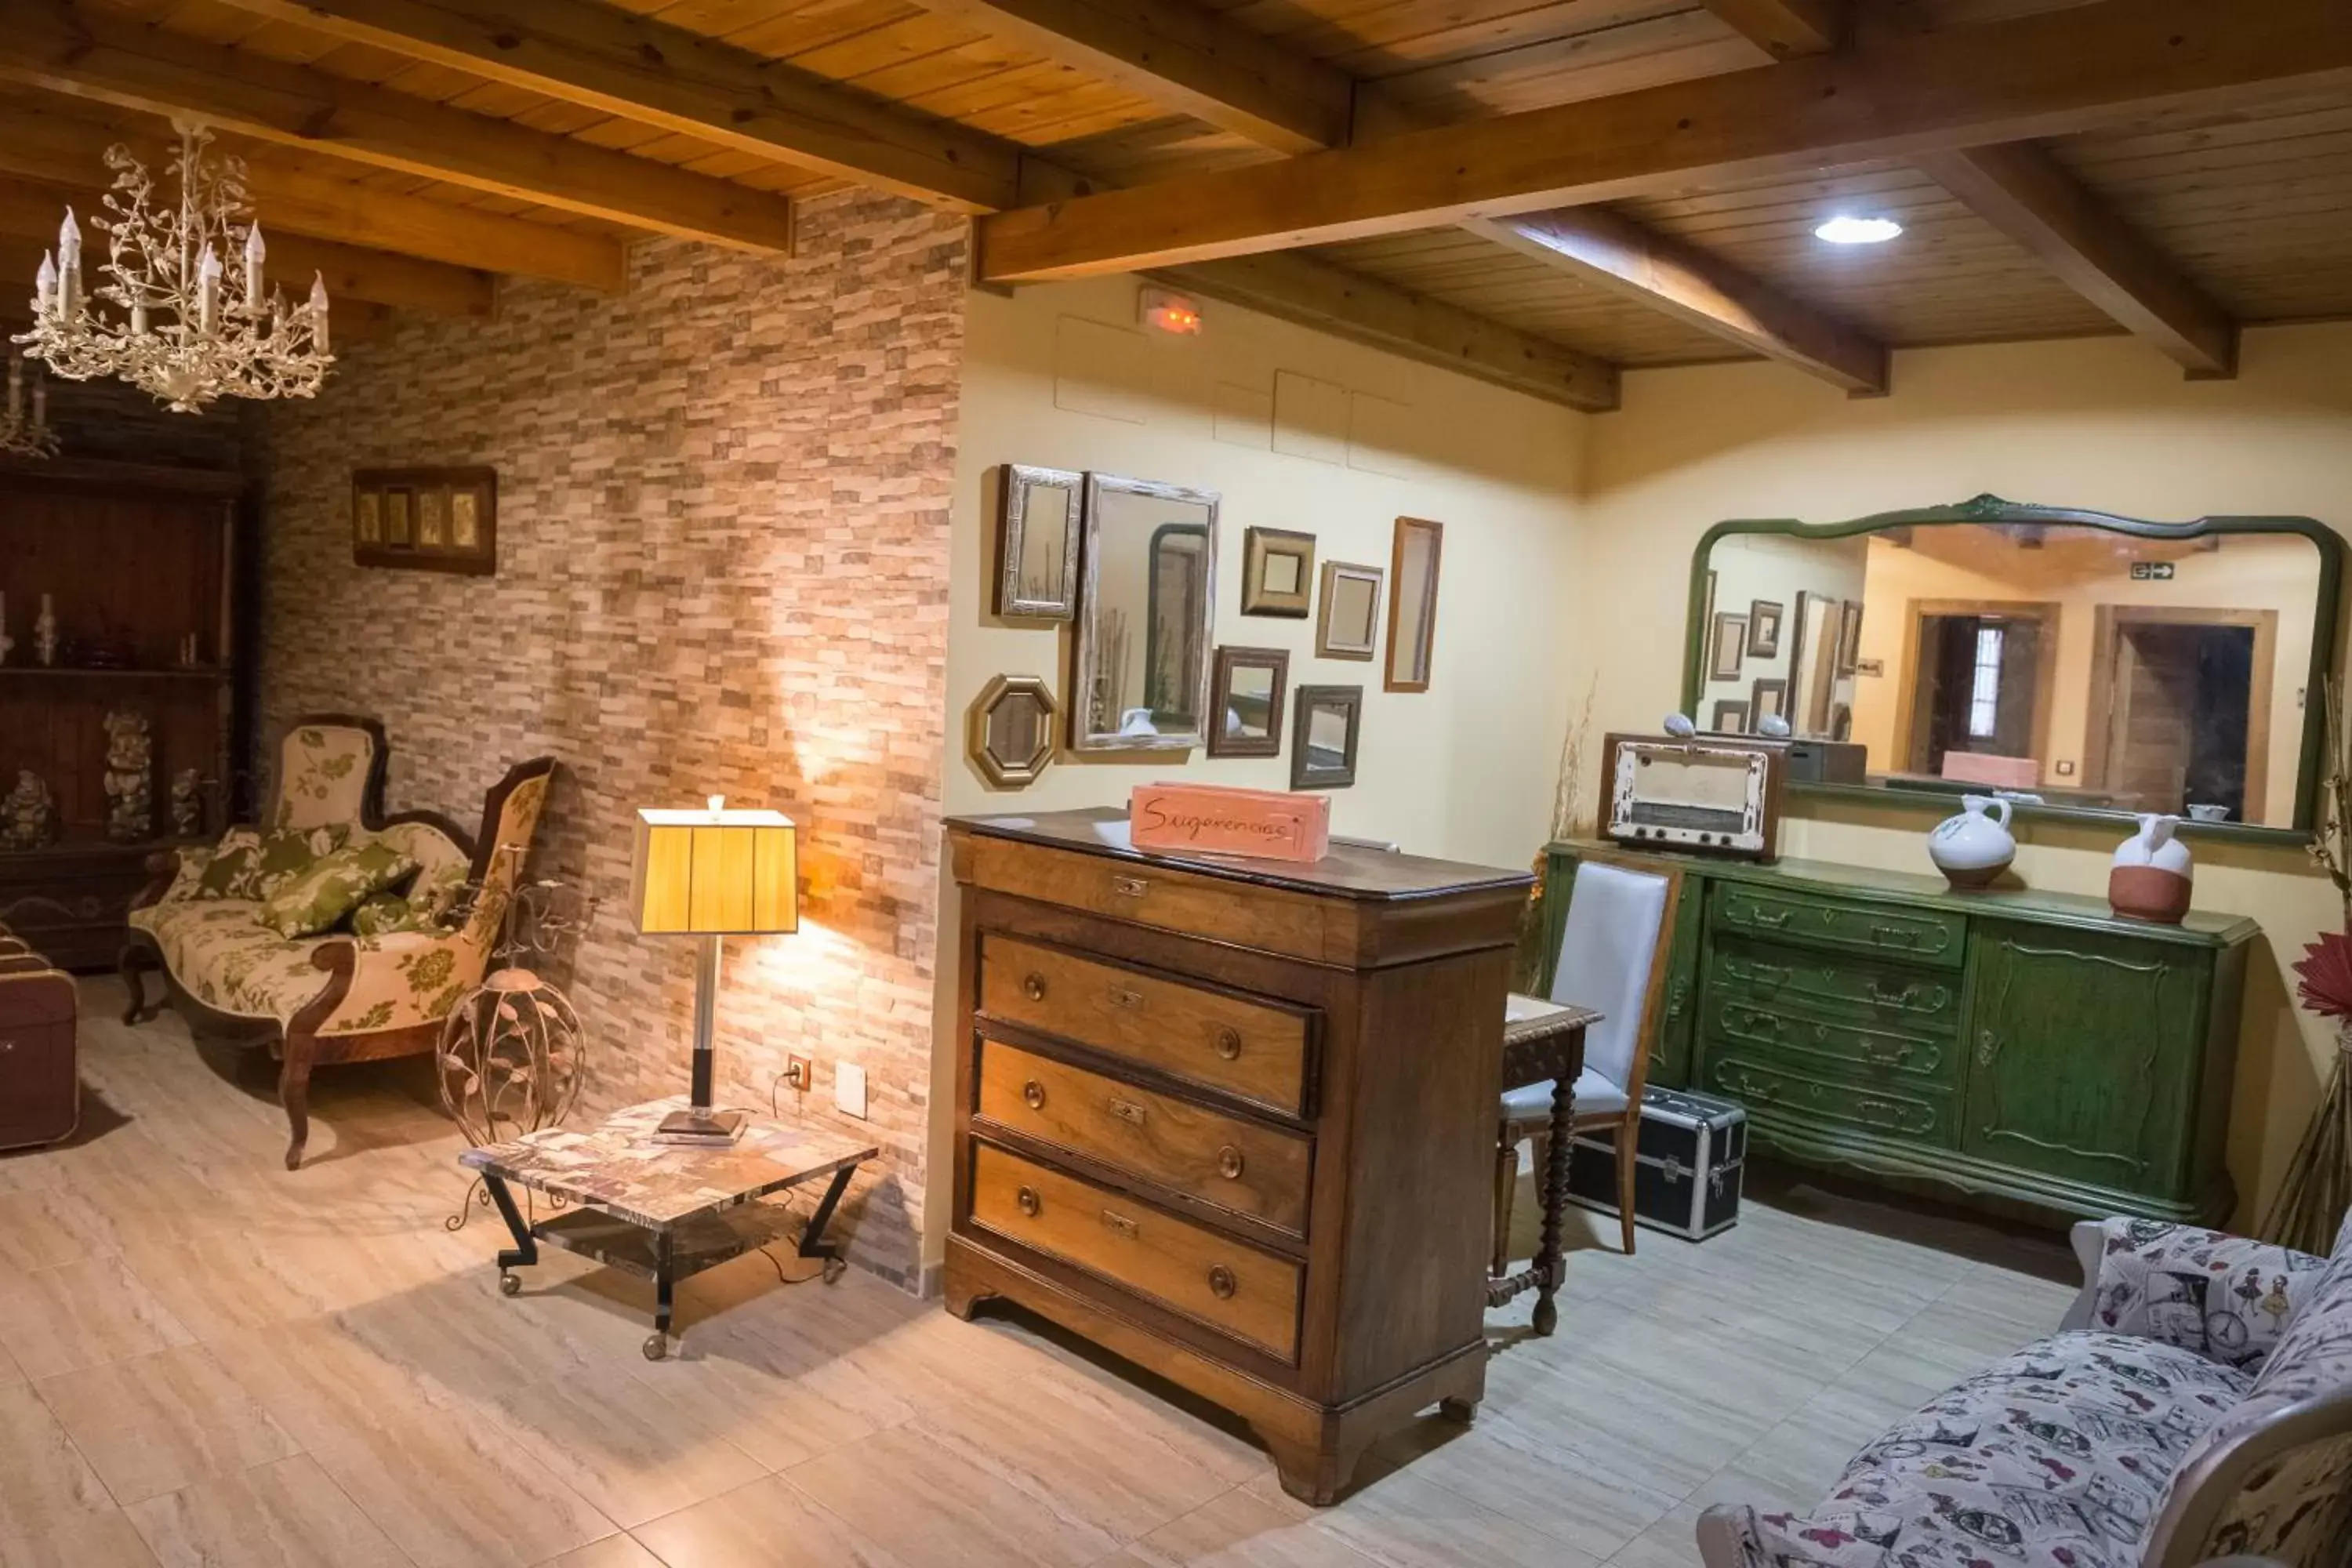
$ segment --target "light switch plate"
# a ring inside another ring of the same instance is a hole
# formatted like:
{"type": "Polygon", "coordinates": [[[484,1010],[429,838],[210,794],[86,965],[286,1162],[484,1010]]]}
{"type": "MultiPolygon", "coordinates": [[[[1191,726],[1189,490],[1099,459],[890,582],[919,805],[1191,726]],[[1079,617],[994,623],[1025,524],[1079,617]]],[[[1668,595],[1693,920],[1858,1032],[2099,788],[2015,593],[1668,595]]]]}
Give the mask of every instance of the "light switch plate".
{"type": "Polygon", "coordinates": [[[867,1080],[866,1070],[861,1064],[844,1062],[837,1066],[835,1076],[835,1098],[837,1109],[844,1114],[862,1120],[868,1117],[867,1080]]]}

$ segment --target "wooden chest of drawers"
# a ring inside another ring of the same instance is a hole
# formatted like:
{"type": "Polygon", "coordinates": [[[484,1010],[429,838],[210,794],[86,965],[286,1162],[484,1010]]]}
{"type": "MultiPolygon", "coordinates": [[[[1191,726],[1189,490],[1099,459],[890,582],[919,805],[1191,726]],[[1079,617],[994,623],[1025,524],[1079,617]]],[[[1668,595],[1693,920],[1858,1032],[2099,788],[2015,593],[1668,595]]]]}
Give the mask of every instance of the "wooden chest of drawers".
{"type": "Polygon", "coordinates": [[[1344,847],[1314,867],[1139,855],[1122,847],[1123,813],[1099,811],[951,823],[951,860],[962,892],[953,1223],[946,1267],[949,1307],[963,1317],[990,1297],[1015,1301],[1244,1416],[1273,1452],[1286,1490],[1318,1504],[1335,1499],[1366,1446],[1433,1404],[1465,1420],[1484,1393],[1484,1277],[1502,1023],[1512,946],[1528,876],[1344,847]]]}

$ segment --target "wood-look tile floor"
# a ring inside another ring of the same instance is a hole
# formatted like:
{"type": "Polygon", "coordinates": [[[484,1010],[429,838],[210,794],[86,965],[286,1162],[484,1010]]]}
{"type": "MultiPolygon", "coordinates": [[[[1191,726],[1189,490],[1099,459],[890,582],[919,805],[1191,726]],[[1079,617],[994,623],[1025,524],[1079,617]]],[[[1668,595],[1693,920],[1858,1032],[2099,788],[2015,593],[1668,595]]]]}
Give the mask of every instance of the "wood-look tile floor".
{"type": "Polygon", "coordinates": [[[1025,1321],[961,1322],[867,1275],[782,1286],[765,1258],[746,1258],[682,1288],[683,1357],[644,1362],[649,1288],[556,1252],[505,1300],[489,1260],[502,1233],[486,1210],[454,1236],[443,1226],[464,1194],[456,1135],[428,1102],[430,1077],[415,1063],[323,1070],[315,1088],[310,1164],[289,1174],[267,1064],[199,1054],[173,1016],[126,1029],[113,982],[84,985],[85,1129],[68,1146],[0,1158],[0,1563],[11,1568],[377,1568],[1046,1564],[1165,1568],[1688,1565],[1696,1513],[1716,1499],[1809,1504],[1862,1440],[1954,1379],[2052,1328],[2070,1298],[2063,1247],[1790,1184],[1752,1197],[1739,1226],[1699,1247],[1644,1231],[1636,1258],[1614,1252],[1615,1224],[1578,1215],[1559,1335],[1526,1336],[1527,1301],[1493,1316],[1488,1400],[1469,1431],[1431,1417],[1378,1447],[1341,1506],[1313,1511],[1284,1496],[1264,1455],[1217,1413],[1167,1396],[1025,1321]]]}

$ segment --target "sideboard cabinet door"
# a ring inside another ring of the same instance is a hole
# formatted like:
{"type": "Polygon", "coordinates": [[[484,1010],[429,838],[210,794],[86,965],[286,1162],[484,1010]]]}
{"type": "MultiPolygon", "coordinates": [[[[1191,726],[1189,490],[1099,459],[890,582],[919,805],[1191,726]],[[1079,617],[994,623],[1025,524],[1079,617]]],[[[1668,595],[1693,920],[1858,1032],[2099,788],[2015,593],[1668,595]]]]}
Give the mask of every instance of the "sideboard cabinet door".
{"type": "Polygon", "coordinates": [[[2200,1081],[2211,973],[2211,955],[2193,947],[2042,926],[1978,920],[1972,931],[1970,1034],[1962,1146],[1966,1152],[2063,1179],[2164,1200],[2187,1196],[2192,1100],[2200,1081]]]}

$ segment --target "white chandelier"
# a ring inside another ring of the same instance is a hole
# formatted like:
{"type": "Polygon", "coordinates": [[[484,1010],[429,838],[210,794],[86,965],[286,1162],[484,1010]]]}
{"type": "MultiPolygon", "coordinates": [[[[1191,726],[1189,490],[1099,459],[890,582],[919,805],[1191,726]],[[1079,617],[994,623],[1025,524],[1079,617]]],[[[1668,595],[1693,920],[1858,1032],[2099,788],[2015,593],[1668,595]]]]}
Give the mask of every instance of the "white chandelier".
{"type": "Polygon", "coordinates": [[[208,162],[209,130],[182,121],[173,166],[180,189],[176,211],[150,205],[154,186],[145,168],[121,145],[110,148],[105,160],[117,177],[104,202],[110,217],[96,220],[110,242],[106,283],[85,289],[80,226],[68,207],[54,258],[45,255],[37,279],[33,330],[14,340],[68,380],[114,375],[158,396],[175,412],[196,412],[221,396],[263,399],[312,396],[333,362],[329,350],[328,300],[322,279],[315,278],[307,302],[292,307],[264,281],[266,248],[258,226],[247,220],[244,165],[235,158],[208,162]]]}
{"type": "Polygon", "coordinates": [[[58,440],[47,423],[46,384],[37,370],[32,376],[28,408],[26,395],[27,377],[23,354],[12,348],[7,353],[5,410],[0,410],[0,453],[39,458],[56,455],[58,440]]]}

